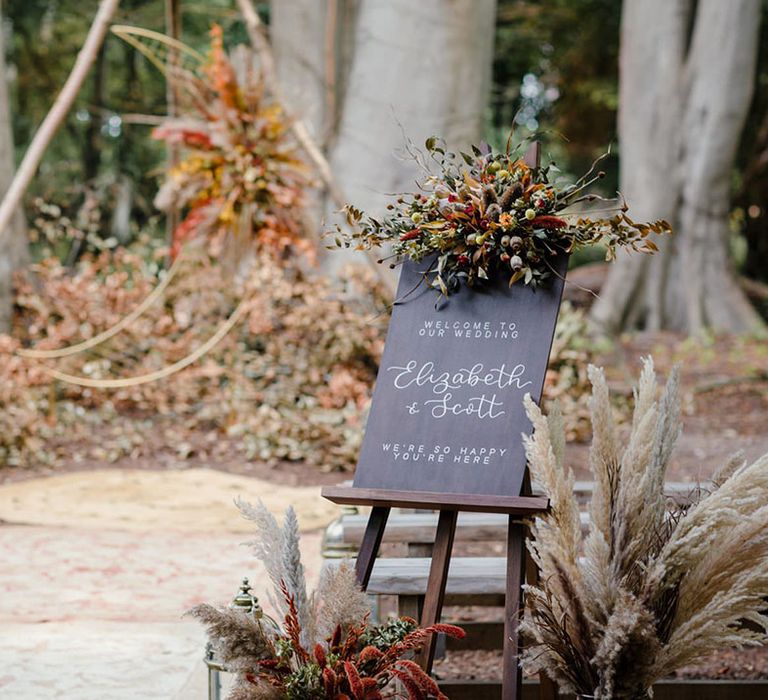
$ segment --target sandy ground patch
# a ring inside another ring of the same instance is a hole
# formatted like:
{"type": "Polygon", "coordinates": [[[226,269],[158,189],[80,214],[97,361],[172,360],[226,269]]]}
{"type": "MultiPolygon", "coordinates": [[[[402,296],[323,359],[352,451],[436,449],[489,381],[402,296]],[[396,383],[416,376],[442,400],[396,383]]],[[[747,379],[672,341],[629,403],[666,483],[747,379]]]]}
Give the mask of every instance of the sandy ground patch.
{"type": "Polygon", "coordinates": [[[303,528],[302,553],[310,586],[314,585],[321,567],[322,526],[335,516],[335,509],[320,498],[318,487],[277,486],[261,480],[204,469],[184,471],[151,472],[89,471],[2,485],[0,491],[0,697],[28,700],[131,700],[143,698],[191,700],[207,697],[205,668],[202,659],[205,638],[202,628],[182,614],[200,601],[226,605],[236,593],[242,577],[247,576],[266,610],[270,609],[265,571],[243,543],[249,540],[254,527],[240,516],[232,502],[238,494],[251,501],[261,497],[278,517],[290,503],[296,508],[303,528]]]}
{"type": "Polygon", "coordinates": [[[290,504],[296,509],[302,530],[313,530],[328,524],[338,513],[338,508],[321,497],[317,486],[292,486],[271,483],[262,479],[227,473],[205,468],[162,471],[108,469],[70,472],[54,476],[0,485],[0,521],[13,524],[27,524],[82,528],[156,531],[167,529],[214,533],[252,531],[252,525],[240,517],[233,503],[236,497],[251,501],[262,500],[273,513],[283,513],[290,504]]]}

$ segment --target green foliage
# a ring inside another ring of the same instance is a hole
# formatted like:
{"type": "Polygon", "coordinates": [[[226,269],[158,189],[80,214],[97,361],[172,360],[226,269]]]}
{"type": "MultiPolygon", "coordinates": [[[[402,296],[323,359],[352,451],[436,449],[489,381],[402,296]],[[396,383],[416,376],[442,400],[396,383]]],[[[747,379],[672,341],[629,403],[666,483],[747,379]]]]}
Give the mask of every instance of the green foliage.
{"type": "Polygon", "coordinates": [[[300,666],[289,675],[284,684],[286,694],[290,698],[294,698],[304,700],[323,700],[326,696],[322,683],[322,670],[318,664],[314,662],[310,662],[300,666]]]}
{"type": "MultiPolygon", "coordinates": [[[[566,171],[580,172],[586,169],[591,161],[615,136],[615,123],[618,100],[618,61],[621,0],[499,0],[491,112],[492,135],[498,143],[504,139],[518,109],[534,108],[534,112],[519,115],[518,125],[525,132],[525,124],[534,118],[544,130],[544,147],[566,171]],[[540,96],[525,98],[524,79],[528,74],[537,80],[527,85],[540,96]]],[[[616,157],[603,164],[608,175],[604,186],[610,191],[616,189],[616,157]]]]}
{"type": "Polygon", "coordinates": [[[368,646],[373,646],[381,651],[385,651],[392,646],[399,642],[418,627],[417,623],[409,617],[396,618],[392,617],[387,620],[379,626],[367,628],[361,637],[360,642],[363,647],[368,646]]]}

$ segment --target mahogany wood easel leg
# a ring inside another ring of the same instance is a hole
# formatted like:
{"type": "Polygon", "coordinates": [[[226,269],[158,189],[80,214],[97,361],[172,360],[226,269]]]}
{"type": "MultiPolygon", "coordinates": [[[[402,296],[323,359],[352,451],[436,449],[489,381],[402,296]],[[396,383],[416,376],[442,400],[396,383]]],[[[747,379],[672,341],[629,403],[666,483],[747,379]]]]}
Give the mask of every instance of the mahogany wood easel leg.
{"type": "MultiPolygon", "coordinates": [[[[456,510],[440,510],[429,575],[420,626],[425,627],[439,622],[444,600],[449,567],[458,514],[456,510]]],[[[418,656],[416,660],[426,672],[430,674],[435,652],[436,640],[434,634],[418,656]]]]}
{"type": "Polygon", "coordinates": [[[389,507],[374,506],[371,511],[355,566],[358,584],[366,590],[375,561],[382,539],[390,511],[389,507]]]}
{"type": "Polygon", "coordinates": [[[510,515],[508,531],[507,548],[506,597],[503,654],[502,700],[522,700],[522,671],[519,664],[519,627],[522,608],[522,588],[525,578],[526,563],[525,540],[526,535],[525,526],[514,521],[510,515]]]}

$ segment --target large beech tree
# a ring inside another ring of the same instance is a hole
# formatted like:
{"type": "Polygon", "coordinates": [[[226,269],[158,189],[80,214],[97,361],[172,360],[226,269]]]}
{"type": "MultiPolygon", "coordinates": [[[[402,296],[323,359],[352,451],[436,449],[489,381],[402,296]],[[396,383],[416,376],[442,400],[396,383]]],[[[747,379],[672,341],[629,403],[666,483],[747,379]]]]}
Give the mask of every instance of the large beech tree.
{"type": "MultiPolygon", "coordinates": [[[[271,31],[277,68],[289,105],[309,121],[316,135],[324,142],[335,175],[347,201],[375,215],[383,211],[387,193],[411,190],[420,170],[402,152],[407,138],[421,148],[426,138],[434,133],[463,149],[481,139],[484,113],[490,87],[497,0],[361,0],[273,0],[271,31]]],[[[351,260],[337,251],[327,259],[330,268],[351,260]]],[[[326,206],[326,215],[332,219],[333,204],[326,206]]]]}
{"type": "Polygon", "coordinates": [[[653,330],[667,328],[696,333],[706,328],[737,333],[757,327],[761,321],[741,290],[731,265],[728,247],[730,201],[733,163],[753,93],[758,45],[761,0],[624,0],[621,29],[619,127],[621,151],[621,187],[630,204],[630,214],[638,219],[667,218],[673,225],[676,234],[665,242],[662,253],[655,256],[622,256],[615,264],[592,311],[593,319],[607,331],[640,326],[653,330]]]}

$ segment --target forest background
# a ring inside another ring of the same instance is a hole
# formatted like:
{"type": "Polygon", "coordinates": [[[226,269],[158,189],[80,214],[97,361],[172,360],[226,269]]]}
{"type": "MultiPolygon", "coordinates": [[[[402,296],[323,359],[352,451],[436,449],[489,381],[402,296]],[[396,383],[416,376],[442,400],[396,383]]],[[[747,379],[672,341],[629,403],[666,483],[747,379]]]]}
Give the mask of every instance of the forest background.
{"type": "MultiPolygon", "coordinates": [[[[768,309],[768,3],[757,0],[678,2],[624,0],[486,0],[482,2],[356,2],[352,0],[278,0],[254,5],[269,35],[287,106],[308,128],[331,164],[334,177],[347,200],[376,211],[388,192],[409,188],[414,176],[400,155],[408,138],[419,144],[434,132],[461,148],[483,139],[502,148],[513,124],[519,139],[535,134],[566,177],[583,172],[610,146],[601,191],[624,190],[640,217],[670,216],[679,232],[655,263],[626,263],[608,281],[599,249],[574,259],[572,278],[602,292],[600,302],[566,316],[555,351],[548,393],[577,403],[585,381],[581,367],[606,346],[585,340],[588,318],[615,338],[625,329],[675,333],[676,343],[691,333],[721,359],[725,374],[730,363],[751,381],[764,375],[764,359],[754,338],[768,309]],[[658,192],[635,174],[657,173],[658,192]],[[676,61],[649,65],[647,51],[676,61]],[[692,182],[691,191],[676,191],[679,182],[692,182]]],[[[172,102],[164,76],[130,45],[109,34],[71,111],[49,147],[0,251],[0,320],[9,331],[0,434],[0,458],[13,467],[54,465],[65,455],[76,461],[142,459],[171,446],[174,458],[231,457],[229,449],[267,463],[304,462],[335,470],[353,465],[386,322],[387,275],[365,266],[351,278],[339,272],[346,257],[325,255],[318,236],[335,208],[321,183],[310,195],[321,260],[316,271],[288,279],[276,271],[260,271],[263,298],[248,322],[197,365],[158,383],[107,392],[52,380],[39,366],[14,356],[16,348],[46,342],[53,348],[87,338],[121,320],[162,278],[169,225],[153,203],[167,160],[164,144],[150,136],[172,102]],[[322,320],[310,309],[319,292],[326,305],[322,320]],[[150,438],[145,431],[149,424],[161,428],[150,438]]],[[[0,91],[0,192],[4,189],[69,72],[99,5],[96,0],[6,0],[2,5],[5,89],[0,91]]],[[[141,374],[178,360],[215,331],[237,301],[224,268],[206,259],[176,283],[159,308],[100,349],[55,365],[75,375],[107,378],[141,374]]],[[[237,2],[121,2],[113,22],[172,32],[205,54],[212,22],[222,25],[227,46],[250,43],[237,2]]],[[[582,437],[583,405],[572,412],[571,437],[582,437]]]]}

